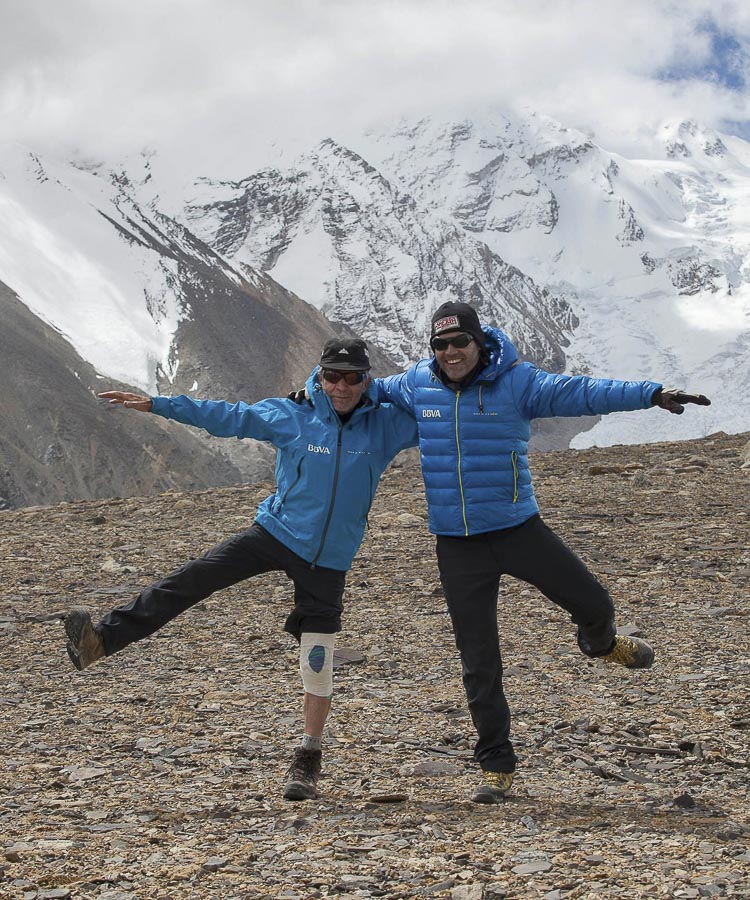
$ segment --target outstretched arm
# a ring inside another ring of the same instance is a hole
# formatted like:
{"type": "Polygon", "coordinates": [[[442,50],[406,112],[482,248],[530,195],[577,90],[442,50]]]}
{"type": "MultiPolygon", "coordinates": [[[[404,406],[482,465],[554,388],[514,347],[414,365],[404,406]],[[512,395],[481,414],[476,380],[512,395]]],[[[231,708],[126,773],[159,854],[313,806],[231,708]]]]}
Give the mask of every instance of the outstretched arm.
{"type": "Polygon", "coordinates": [[[101,399],[109,401],[109,405],[123,405],[124,407],[133,409],[143,412],[151,412],[152,406],[151,398],[133,393],[117,391],[100,392],[97,396],[101,399]]]}
{"type": "Polygon", "coordinates": [[[143,412],[149,412],[188,425],[200,428],[218,437],[252,438],[269,441],[279,446],[281,442],[294,436],[298,429],[293,423],[286,402],[271,398],[251,405],[241,402],[231,404],[225,401],[197,400],[183,395],[171,398],[158,396],[152,398],[128,392],[109,391],[100,393],[99,397],[106,400],[112,405],[120,405],[143,412]]]}
{"type": "Polygon", "coordinates": [[[684,404],[710,405],[710,400],[703,395],[689,394],[681,390],[664,387],[659,382],[643,381],[623,381],[547,373],[528,364],[521,364],[512,369],[518,405],[531,418],[558,416],[603,415],[608,413],[642,409],[657,406],[676,414],[684,412],[684,404]]]}

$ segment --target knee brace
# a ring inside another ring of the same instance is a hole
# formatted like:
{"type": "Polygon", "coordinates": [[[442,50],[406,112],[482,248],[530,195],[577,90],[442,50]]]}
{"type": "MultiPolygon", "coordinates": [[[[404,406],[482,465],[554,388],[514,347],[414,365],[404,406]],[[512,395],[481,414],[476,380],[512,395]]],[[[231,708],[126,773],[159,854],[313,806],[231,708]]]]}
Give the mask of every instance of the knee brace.
{"type": "Polygon", "coordinates": [[[300,645],[300,670],[305,691],[319,697],[331,698],[333,691],[333,660],[335,640],[335,634],[305,632],[301,634],[300,645]]]}

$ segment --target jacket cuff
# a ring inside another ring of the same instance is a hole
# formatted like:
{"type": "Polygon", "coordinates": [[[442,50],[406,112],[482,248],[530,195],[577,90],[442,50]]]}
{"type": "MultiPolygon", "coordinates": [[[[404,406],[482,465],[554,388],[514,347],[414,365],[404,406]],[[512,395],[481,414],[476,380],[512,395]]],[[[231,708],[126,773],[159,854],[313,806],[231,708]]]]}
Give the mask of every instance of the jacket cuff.
{"type": "Polygon", "coordinates": [[[169,398],[161,396],[151,397],[151,413],[153,413],[165,417],[169,417],[169,398]]]}

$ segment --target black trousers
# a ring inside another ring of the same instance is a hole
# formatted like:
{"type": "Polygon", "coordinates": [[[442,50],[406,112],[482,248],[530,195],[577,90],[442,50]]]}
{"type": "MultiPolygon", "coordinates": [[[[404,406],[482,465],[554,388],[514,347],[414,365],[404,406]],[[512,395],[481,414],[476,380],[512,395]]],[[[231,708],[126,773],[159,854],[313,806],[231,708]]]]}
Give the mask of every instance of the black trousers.
{"type": "Polygon", "coordinates": [[[438,565],[462,665],[463,681],[470,711],[478,736],[474,757],[486,771],[513,772],[517,760],[510,738],[511,715],[502,684],[502,665],[498,634],[497,606],[500,577],[507,574],[534,585],[547,597],[567,611],[578,628],[578,644],[583,653],[592,657],[606,654],[613,647],[615,635],[614,607],[608,592],[583,563],[536,514],[518,527],[463,537],[437,536],[438,565]]]}
{"type": "Polygon", "coordinates": [[[133,642],[148,636],[187,609],[217,591],[259,574],[271,571],[284,571],[294,583],[294,607],[283,628],[299,640],[302,632],[334,633],[340,631],[346,572],[323,567],[313,567],[255,523],[251,528],[228,539],[144,590],[134,601],[109,613],[99,622],[107,654],[111,655],[133,642]]]}

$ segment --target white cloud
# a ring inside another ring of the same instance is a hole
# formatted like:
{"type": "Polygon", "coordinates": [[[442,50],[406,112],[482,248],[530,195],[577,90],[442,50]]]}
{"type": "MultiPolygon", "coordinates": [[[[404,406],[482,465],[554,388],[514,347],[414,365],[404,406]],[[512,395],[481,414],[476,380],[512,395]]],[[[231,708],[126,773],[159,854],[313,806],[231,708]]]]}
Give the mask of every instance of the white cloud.
{"type": "Polygon", "coordinates": [[[0,16],[0,115],[5,135],[47,149],[80,148],[93,156],[112,157],[145,146],[157,146],[196,171],[242,173],[265,159],[270,140],[291,154],[329,133],[345,137],[384,117],[441,112],[455,115],[490,104],[501,107],[528,106],[593,134],[610,147],[630,150],[643,139],[641,133],[668,118],[694,117],[709,125],[750,117],[748,92],[733,92],[707,82],[680,84],[658,81],[657,74],[684,59],[706,59],[711,42],[695,27],[709,17],[743,41],[750,41],[750,13],[740,0],[729,2],[629,0],[465,0],[461,4],[444,0],[178,0],[78,0],[3,0],[0,16]]]}

